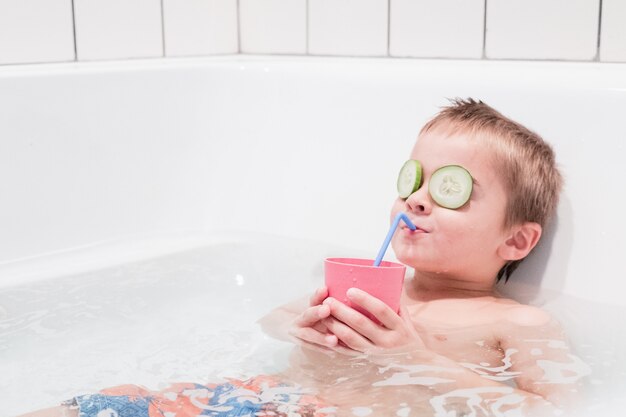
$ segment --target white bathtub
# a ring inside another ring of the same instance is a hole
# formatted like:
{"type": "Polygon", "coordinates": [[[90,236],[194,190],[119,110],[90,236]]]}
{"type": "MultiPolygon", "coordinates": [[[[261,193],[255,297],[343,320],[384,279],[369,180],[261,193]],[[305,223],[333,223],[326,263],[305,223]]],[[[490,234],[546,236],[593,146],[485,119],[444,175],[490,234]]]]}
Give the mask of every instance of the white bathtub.
{"type": "Polygon", "coordinates": [[[154,385],[159,381],[280,369],[283,344],[263,338],[253,320],[276,304],[306,293],[321,281],[321,258],[341,252],[374,255],[386,232],[398,167],[407,157],[419,128],[450,97],[477,97],[540,133],[554,146],[567,183],[556,220],[537,249],[515,274],[504,290],[520,300],[542,305],[563,321],[578,352],[594,371],[589,378],[590,412],[621,416],[626,403],[626,345],[621,318],[626,311],[624,294],[626,218],[623,214],[626,142],[626,66],[617,64],[264,57],[241,57],[0,67],[0,397],[7,416],[51,405],[74,394],[126,382],[154,385]],[[233,364],[225,368],[205,355],[217,352],[233,364]],[[166,338],[155,336],[161,325],[169,330],[166,338]],[[187,320],[169,314],[182,310],[187,320]],[[236,304],[237,314],[223,314],[236,304]],[[230,335],[234,349],[227,355],[230,335]]]}

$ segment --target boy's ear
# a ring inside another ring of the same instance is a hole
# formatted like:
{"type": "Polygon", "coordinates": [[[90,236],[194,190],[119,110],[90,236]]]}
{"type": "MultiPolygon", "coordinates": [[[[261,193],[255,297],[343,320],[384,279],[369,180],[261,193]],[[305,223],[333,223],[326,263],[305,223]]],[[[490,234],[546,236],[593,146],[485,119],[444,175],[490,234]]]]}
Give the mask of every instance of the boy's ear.
{"type": "Polygon", "coordinates": [[[500,246],[498,249],[498,254],[502,259],[511,261],[518,260],[525,258],[536,245],[541,237],[542,231],[542,227],[538,223],[532,222],[527,222],[520,225],[516,225],[510,229],[510,234],[500,246]]]}

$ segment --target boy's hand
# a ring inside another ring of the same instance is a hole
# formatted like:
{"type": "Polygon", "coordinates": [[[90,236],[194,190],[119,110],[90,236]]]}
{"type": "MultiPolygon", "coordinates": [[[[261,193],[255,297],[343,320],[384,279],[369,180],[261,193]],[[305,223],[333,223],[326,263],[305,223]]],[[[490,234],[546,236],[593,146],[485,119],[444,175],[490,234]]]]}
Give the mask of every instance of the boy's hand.
{"type": "Polygon", "coordinates": [[[335,335],[338,340],[351,349],[360,352],[375,353],[388,350],[421,349],[425,347],[408,314],[403,310],[400,316],[383,302],[362,290],[351,288],[347,293],[349,300],[367,311],[379,321],[382,325],[376,323],[354,309],[333,298],[328,298],[322,303],[330,308],[330,315],[321,320],[328,331],[335,335]]]}
{"type": "Polygon", "coordinates": [[[300,315],[295,318],[289,330],[289,334],[305,342],[326,347],[333,347],[337,345],[338,341],[337,337],[329,332],[328,328],[323,324],[323,320],[327,319],[331,313],[330,307],[322,303],[328,296],[328,289],[325,287],[320,287],[311,297],[309,303],[309,307],[303,311],[300,315]]]}

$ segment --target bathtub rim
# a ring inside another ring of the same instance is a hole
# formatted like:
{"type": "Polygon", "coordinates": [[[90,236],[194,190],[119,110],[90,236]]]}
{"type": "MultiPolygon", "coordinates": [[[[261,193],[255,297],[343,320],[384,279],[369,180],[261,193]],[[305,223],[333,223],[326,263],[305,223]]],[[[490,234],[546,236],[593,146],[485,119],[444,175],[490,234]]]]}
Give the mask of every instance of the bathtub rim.
{"type": "Polygon", "coordinates": [[[382,67],[389,72],[418,69],[431,70],[438,67],[448,68],[458,66],[472,70],[477,70],[484,79],[488,74],[481,71],[506,71],[506,74],[545,75],[558,86],[567,86],[570,81],[577,80],[576,88],[581,88],[581,81],[585,81],[585,86],[603,89],[626,89],[626,78],[622,75],[626,68],[626,63],[590,61],[501,60],[451,59],[383,57],[348,57],[297,55],[255,55],[237,54],[211,56],[113,60],[103,61],[67,62],[32,64],[0,65],[0,78],[21,77],[89,73],[136,71],[147,71],[189,69],[197,69],[209,66],[228,68],[237,67],[242,70],[248,69],[269,71],[272,65],[303,68],[320,65],[337,71],[337,67],[347,66],[370,72],[382,67]],[[597,76],[600,71],[603,77],[597,76]]]}

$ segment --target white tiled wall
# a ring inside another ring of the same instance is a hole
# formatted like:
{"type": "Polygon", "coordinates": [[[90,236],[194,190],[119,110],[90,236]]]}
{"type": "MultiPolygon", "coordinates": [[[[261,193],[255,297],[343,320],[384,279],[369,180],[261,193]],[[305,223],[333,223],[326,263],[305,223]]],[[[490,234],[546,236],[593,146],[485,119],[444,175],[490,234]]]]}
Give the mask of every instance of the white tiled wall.
{"type": "Polygon", "coordinates": [[[238,52],[238,29],[237,0],[162,0],[163,12],[163,21],[165,49],[165,56],[205,55],[216,54],[232,54],[238,52]]]}
{"type": "Polygon", "coordinates": [[[430,58],[508,59],[528,59],[626,62],[626,0],[0,0],[0,64],[141,58],[242,53],[430,58]]]}
{"type": "Polygon", "coordinates": [[[307,0],[239,0],[241,48],[241,53],[254,53],[305,54],[307,50],[307,0]]]}
{"type": "Polygon", "coordinates": [[[595,58],[597,51],[600,0],[497,0],[487,2],[487,20],[485,53],[487,58],[506,59],[552,59],[575,60],[591,60],[595,58]]]}
{"type": "Polygon", "coordinates": [[[483,52],[484,30],[484,0],[390,0],[390,35],[389,52],[391,56],[406,57],[433,57],[482,58],[483,52]]]}
{"type": "Polygon", "coordinates": [[[600,60],[605,61],[626,62],[626,0],[603,0],[602,5],[601,35],[600,44],[600,60]]]}
{"type": "Polygon", "coordinates": [[[76,24],[76,44],[77,56],[79,60],[93,60],[158,57],[163,55],[161,0],[74,0],[74,4],[76,24]]]}
{"type": "Polygon", "coordinates": [[[72,0],[0,0],[0,64],[69,61],[75,60],[72,6],[72,0]]]}
{"type": "Polygon", "coordinates": [[[308,33],[309,53],[319,55],[337,55],[380,56],[387,55],[388,43],[387,39],[388,31],[388,0],[308,0],[309,8],[309,28],[308,33]]]}

